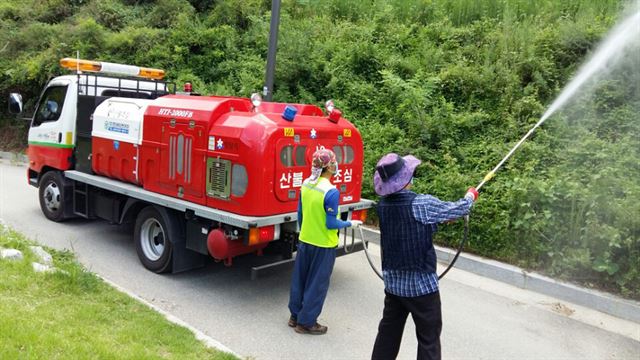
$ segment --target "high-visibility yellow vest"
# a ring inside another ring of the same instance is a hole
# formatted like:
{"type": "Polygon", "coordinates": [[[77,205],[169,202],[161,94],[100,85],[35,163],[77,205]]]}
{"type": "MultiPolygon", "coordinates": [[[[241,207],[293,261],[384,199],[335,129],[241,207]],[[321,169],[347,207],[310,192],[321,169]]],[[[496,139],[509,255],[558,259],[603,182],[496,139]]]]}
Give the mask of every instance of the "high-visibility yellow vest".
{"type": "Polygon", "coordinates": [[[326,226],[326,220],[327,214],[324,208],[324,200],[326,193],[330,190],[335,188],[328,179],[321,177],[315,185],[305,181],[301,187],[302,217],[302,223],[299,240],[312,245],[325,248],[330,248],[338,246],[338,229],[328,229],[326,226]]]}

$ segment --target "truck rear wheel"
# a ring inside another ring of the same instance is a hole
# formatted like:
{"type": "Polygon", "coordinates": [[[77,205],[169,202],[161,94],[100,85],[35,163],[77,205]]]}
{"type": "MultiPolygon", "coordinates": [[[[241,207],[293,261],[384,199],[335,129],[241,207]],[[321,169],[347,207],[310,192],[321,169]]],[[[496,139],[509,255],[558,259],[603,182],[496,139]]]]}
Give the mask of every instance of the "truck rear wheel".
{"type": "Polygon", "coordinates": [[[67,203],[66,198],[67,194],[65,192],[64,181],[61,174],[57,171],[48,171],[42,177],[39,186],[39,200],[41,209],[46,218],[56,222],[60,222],[66,219],[65,214],[65,207],[67,203]]]}
{"type": "Polygon", "coordinates": [[[162,273],[171,271],[173,247],[172,242],[180,235],[179,230],[175,220],[171,218],[171,214],[165,211],[159,211],[155,206],[150,206],[145,208],[139,213],[135,223],[134,236],[137,254],[141,262],[145,268],[156,273],[162,273]]]}

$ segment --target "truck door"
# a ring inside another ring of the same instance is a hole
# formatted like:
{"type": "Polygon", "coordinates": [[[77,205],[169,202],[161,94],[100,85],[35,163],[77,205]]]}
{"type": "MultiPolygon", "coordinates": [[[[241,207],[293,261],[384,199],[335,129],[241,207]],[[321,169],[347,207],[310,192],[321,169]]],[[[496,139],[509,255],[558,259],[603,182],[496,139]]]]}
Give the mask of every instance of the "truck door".
{"type": "Polygon", "coordinates": [[[204,134],[204,128],[200,125],[195,125],[193,120],[186,122],[171,121],[163,123],[162,141],[164,148],[161,154],[161,162],[163,166],[160,176],[161,182],[169,190],[169,195],[200,203],[204,201],[204,176],[204,152],[207,138],[204,134]]]}
{"type": "Polygon", "coordinates": [[[39,99],[31,124],[28,137],[30,159],[32,168],[39,172],[43,166],[50,166],[62,170],[66,170],[71,166],[70,158],[74,143],[73,134],[76,112],[75,95],[75,88],[68,79],[54,79],[49,83],[39,99]]]}

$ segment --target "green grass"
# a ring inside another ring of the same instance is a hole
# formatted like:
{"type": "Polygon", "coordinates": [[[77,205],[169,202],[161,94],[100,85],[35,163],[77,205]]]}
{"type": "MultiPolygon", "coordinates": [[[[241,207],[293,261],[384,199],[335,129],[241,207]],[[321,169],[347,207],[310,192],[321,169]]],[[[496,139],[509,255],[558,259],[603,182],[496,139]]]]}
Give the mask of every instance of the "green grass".
{"type": "Polygon", "coordinates": [[[58,252],[47,249],[53,256],[55,267],[63,271],[45,274],[33,272],[31,262],[37,260],[28,248],[33,243],[21,235],[0,225],[0,247],[22,250],[25,257],[22,261],[0,260],[0,345],[0,359],[68,359],[72,358],[117,359],[236,359],[231,355],[208,348],[187,329],[169,322],[160,314],[111,287],[96,276],[82,268],[70,252],[58,252]]]}

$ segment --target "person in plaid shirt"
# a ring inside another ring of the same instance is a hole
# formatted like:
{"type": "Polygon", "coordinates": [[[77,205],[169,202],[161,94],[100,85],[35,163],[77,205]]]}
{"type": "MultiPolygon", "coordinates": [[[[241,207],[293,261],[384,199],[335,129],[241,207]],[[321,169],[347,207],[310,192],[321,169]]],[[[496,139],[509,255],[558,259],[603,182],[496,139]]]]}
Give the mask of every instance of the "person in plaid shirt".
{"type": "Polygon", "coordinates": [[[395,359],[399,351],[402,335],[408,314],[411,314],[415,324],[418,343],[417,359],[441,359],[440,336],[442,326],[441,307],[436,269],[436,255],[431,236],[437,231],[437,224],[459,218],[468,214],[479,193],[473,188],[469,188],[464,198],[454,202],[442,201],[431,195],[419,194],[410,191],[415,170],[422,161],[410,155],[402,157],[393,152],[382,157],[377,164],[374,176],[374,186],[376,193],[382,197],[377,207],[380,223],[382,254],[382,266],[385,289],[385,300],[383,313],[373,350],[372,359],[395,359]]]}

